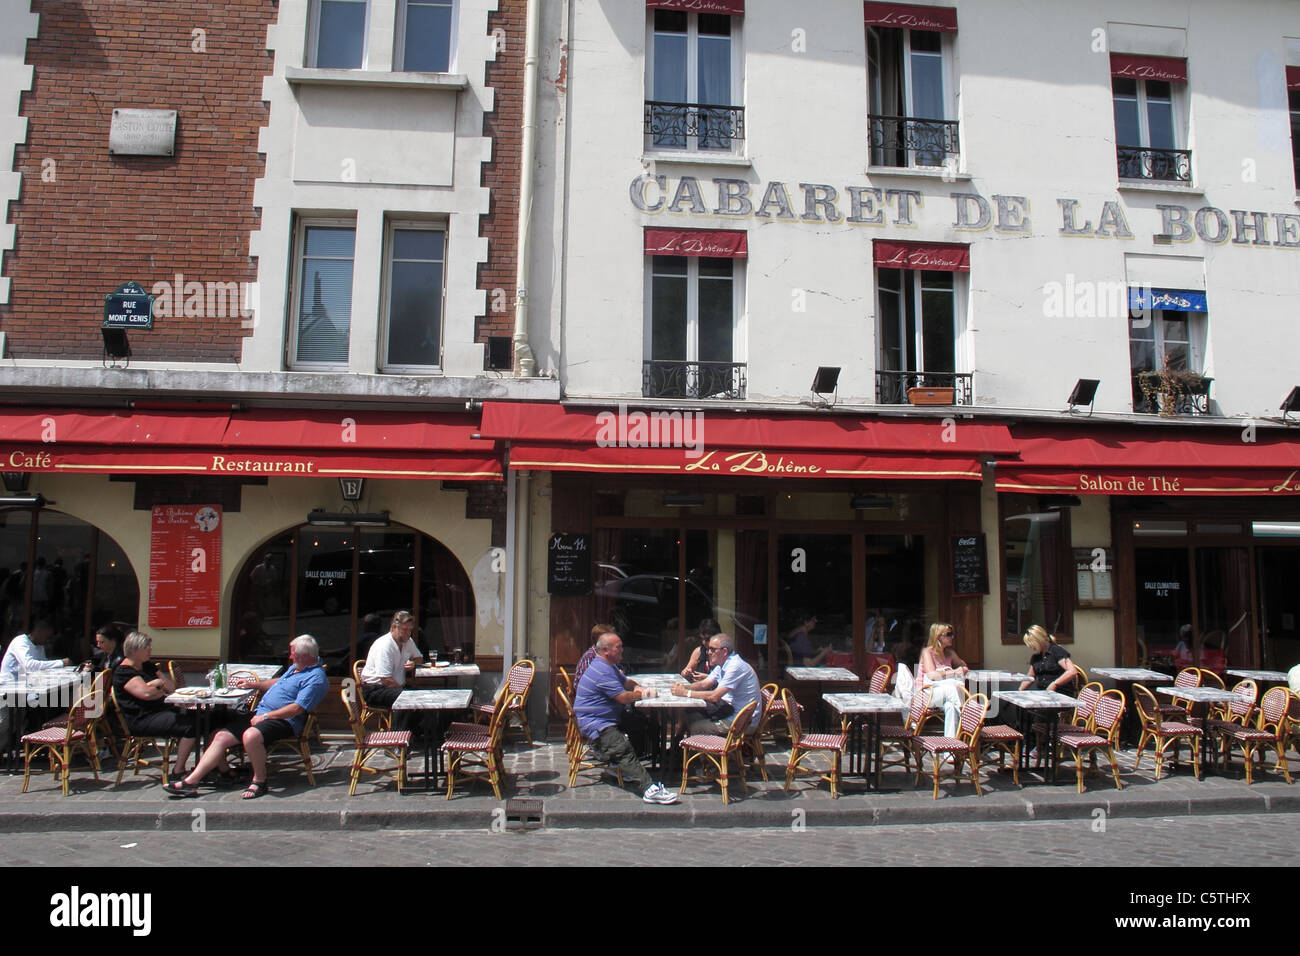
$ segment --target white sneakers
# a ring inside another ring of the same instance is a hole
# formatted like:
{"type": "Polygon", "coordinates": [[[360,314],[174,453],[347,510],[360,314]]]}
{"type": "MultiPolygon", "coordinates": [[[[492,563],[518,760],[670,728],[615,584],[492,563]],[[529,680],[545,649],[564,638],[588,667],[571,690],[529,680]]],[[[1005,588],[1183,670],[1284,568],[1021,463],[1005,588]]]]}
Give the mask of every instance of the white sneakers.
{"type": "Polygon", "coordinates": [[[678,794],[667,789],[662,784],[656,783],[646,789],[643,795],[643,801],[647,803],[670,805],[678,802],[678,794]]]}

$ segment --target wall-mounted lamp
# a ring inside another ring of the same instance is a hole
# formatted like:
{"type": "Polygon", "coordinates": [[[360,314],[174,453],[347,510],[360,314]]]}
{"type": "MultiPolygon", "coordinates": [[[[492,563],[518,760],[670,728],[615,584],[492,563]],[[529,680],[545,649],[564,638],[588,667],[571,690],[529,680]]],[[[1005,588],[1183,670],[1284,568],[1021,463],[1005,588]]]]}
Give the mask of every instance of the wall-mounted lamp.
{"type": "Polygon", "coordinates": [[[1067,401],[1068,405],[1067,412],[1073,414],[1075,406],[1087,405],[1089,409],[1088,415],[1092,416],[1096,393],[1099,386],[1099,380],[1089,379],[1078,379],[1067,401]]]}

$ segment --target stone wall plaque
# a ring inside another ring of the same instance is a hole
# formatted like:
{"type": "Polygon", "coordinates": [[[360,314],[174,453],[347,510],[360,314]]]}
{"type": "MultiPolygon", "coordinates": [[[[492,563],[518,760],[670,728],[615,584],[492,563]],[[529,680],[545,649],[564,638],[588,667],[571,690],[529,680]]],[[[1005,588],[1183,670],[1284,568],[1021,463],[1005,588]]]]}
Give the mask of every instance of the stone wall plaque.
{"type": "Polygon", "coordinates": [[[113,109],[109,143],[110,155],[172,156],[174,152],[177,112],[173,110],[113,109]]]}

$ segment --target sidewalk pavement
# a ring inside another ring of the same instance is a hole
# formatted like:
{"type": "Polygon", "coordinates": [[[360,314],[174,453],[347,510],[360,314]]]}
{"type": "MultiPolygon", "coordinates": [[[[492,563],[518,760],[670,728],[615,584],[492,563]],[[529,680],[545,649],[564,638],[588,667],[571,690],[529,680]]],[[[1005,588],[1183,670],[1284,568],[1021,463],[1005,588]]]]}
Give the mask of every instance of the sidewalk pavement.
{"type": "MultiPolygon", "coordinates": [[[[98,783],[83,762],[74,764],[68,797],[61,796],[57,775],[33,774],[28,794],[21,794],[22,774],[0,775],[0,832],[221,829],[228,830],[485,829],[512,825],[522,809],[534,825],[558,828],[751,827],[836,826],[1048,820],[1152,817],[1300,812],[1300,785],[1288,785],[1270,761],[1251,787],[1245,784],[1239,755],[1227,776],[1217,773],[1196,781],[1187,762],[1157,782],[1149,750],[1140,771],[1133,773],[1133,750],[1120,753],[1122,791],[1116,791],[1108,770],[1087,775],[1085,793],[1077,794],[1072,764],[1062,770],[1057,786],[1045,784],[1043,771],[1022,772],[1022,788],[1016,788],[1009,773],[988,769],[980,777],[984,795],[977,797],[967,775],[959,786],[945,770],[938,800],[932,799],[929,776],[914,788],[915,775],[894,767],[884,771],[884,793],[866,792],[860,777],[846,777],[839,800],[831,798],[827,783],[800,777],[788,793],[783,790],[786,750],[767,751],[768,783],[751,771],[745,797],[732,779],[732,802],[724,807],[717,784],[692,784],[676,806],[646,805],[639,795],[617,789],[613,775],[586,770],[570,789],[563,743],[506,744],[507,783],[499,802],[485,781],[460,785],[449,801],[445,789],[425,791],[423,780],[410,781],[400,796],[390,778],[366,775],[354,796],[347,796],[352,738],[328,738],[314,751],[315,788],[301,771],[287,768],[271,772],[269,793],[255,800],[241,800],[242,786],[225,789],[202,788],[198,799],[171,799],[163,793],[156,768],[126,778],[115,788],[116,761],[106,758],[98,783]]],[[[670,789],[679,789],[679,770],[661,778],[670,789]]],[[[422,758],[412,753],[409,770],[422,770],[422,758]]]]}

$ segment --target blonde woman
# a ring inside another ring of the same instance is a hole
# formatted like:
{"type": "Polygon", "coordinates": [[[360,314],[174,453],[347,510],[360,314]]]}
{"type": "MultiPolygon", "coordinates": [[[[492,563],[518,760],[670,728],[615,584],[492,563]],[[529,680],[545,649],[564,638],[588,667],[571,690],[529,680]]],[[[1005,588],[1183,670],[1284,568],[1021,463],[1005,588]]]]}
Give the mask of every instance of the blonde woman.
{"type": "Polygon", "coordinates": [[[1074,678],[1078,672],[1070,658],[1069,652],[1059,645],[1043,627],[1035,624],[1028,627],[1022,642],[1032,651],[1029,668],[1030,680],[1023,682],[1019,690],[1033,689],[1059,691],[1072,689],[1074,678]]]}
{"type": "Polygon", "coordinates": [[[944,710],[944,736],[955,738],[959,729],[961,702],[959,687],[969,668],[953,649],[954,631],[951,624],[935,623],[931,625],[927,646],[920,654],[919,666],[923,687],[931,688],[931,702],[933,706],[942,706],[944,710]]]}

